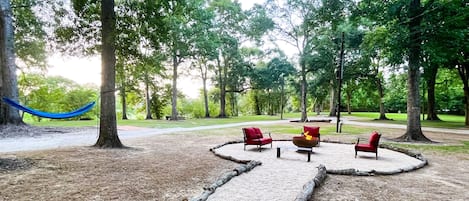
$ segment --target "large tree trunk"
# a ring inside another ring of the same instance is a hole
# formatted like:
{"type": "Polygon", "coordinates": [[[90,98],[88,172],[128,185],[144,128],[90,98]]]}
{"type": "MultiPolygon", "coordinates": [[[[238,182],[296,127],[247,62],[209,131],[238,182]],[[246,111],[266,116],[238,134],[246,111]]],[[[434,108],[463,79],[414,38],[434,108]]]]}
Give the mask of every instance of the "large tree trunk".
{"type": "Polygon", "coordinates": [[[408,77],[407,86],[408,90],[407,99],[407,128],[406,133],[402,136],[398,138],[405,141],[431,141],[426,137],[424,136],[421,129],[420,114],[420,101],[419,86],[420,72],[419,70],[420,66],[421,44],[422,39],[421,36],[421,30],[422,10],[420,0],[411,0],[409,8],[409,14],[408,19],[410,20],[408,26],[410,35],[409,38],[409,53],[408,51],[409,61],[408,77]]]}
{"type": "Polygon", "coordinates": [[[469,127],[469,86],[466,85],[464,88],[464,92],[465,98],[464,103],[465,101],[465,126],[468,127],[469,127]]]}
{"type": "Polygon", "coordinates": [[[231,98],[232,112],[232,116],[239,116],[239,109],[237,103],[237,98],[236,93],[232,92],[234,93],[231,93],[231,98]]]}
{"type": "MultiPolygon", "coordinates": [[[[269,115],[273,116],[274,114],[274,107],[273,100],[269,98],[267,101],[268,103],[268,115],[269,115]]],[[[268,89],[268,97],[272,97],[272,93],[270,89],[268,89]]]]}
{"type": "MultiPolygon", "coordinates": [[[[335,91],[333,86],[332,88],[333,85],[331,85],[330,94],[331,95],[330,98],[330,111],[329,116],[331,117],[335,117],[337,113],[336,102],[336,89],[335,91]]],[[[332,80],[331,82],[333,82],[332,80]]]]}
{"type": "Polygon", "coordinates": [[[204,102],[205,114],[205,118],[210,118],[210,112],[208,102],[207,83],[206,85],[207,80],[206,76],[203,80],[203,90],[204,102]]]}
{"type": "Polygon", "coordinates": [[[284,98],[284,92],[285,94],[284,87],[284,83],[283,78],[282,76],[281,89],[280,105],[280,119],[283,120],[284,104],[285,106],[284,101],[285,103],[284,98]]]}
{"type": "Polygon", "coordinates": [[[316,101],[316,104],[315,102],[314,106],[316,113],[317,116],[321,115],[322,106],[322,102],[316,101]]]}
{"type": "MultiPolygon", "coordinates": [[[[3,97],[7,97],[15,101],[18,101],[18,88],[16,72],[15,56],[14,43],[14,31],[12,23],[12,14],[11,5],[9,0],[0,0],[0,60],[0,95],[3,97]]],[[[16,124],[14,125],[24,124],[22,119],[17,110],[0,101],[0,124],[16,124]]]]}
{"type": "Polygon", "coordinates": [[[123,146],[118,136],[117,130],[115,96],[115,78],[116,74],[115,69],[116,60],[115,55],[115,29],[116,19],[114,11],[114,0],[102,0],[101,3],[102,6],[101,11],[102,35],[102,54],[101,52],[102,67],[101,102],[100,124],[99,137],[95,145],[96,147],[109,148],[121,148],[123,146]]]}
{"type": "Polygon", "coordinates": [[[259,99],[258,95],[258,91],[256,90],[254,90],[254,97],[255,113],[257,115],[261,115],[262,113],[259,99]]]}
{"type": "Polygon", "coordinates": [[[301,112],[301,122],[305,122],[307,119],[307,91],[306,72],[306,66],[303,61],[302,63],[301,61],[301,108],[300,106],[301,112]]]}
{"type": "Polygon", "coordinates": [[[219,69],[220,69],[219,74],[220,96],[220,112],[218,117],[222,118],[226,118],[226,87],[227,67],[228,63],[226,59],[225,60],[224,65],[222,68],[220,65],[220,61],[218,61],[219,69]]]}
{"type": "MultiPolygon", "coordinates": [[[[469,127],[469,64],[466,62],[465,64],[459,65],[457,65],[457,68],[460,76],[463,82],[463,87],[464,93],[465,99],[464,97],[465,109],[465,126],[468,127],[469,127]]],[[[469,56],[466,55],[466,61],[469,56]]]]}
{"type": "Polygon", "coordinates": [[[154,119],[152,118],[151,109],[150,93],[148,79],[146,79],[145,88],[145,95],[146,111],[146,118],[144,119],[149,120],[154,119]]]}
{"type": "Polygon", "coordinates": [[[436,106],[435,92],[436,76],[437,78],[438,67],[432,64],[431,64],[430,68],[425,70],[426,71],[428,78],[426,81],[427,85],[427,89],[428,97],[427,96],[428,101],[427,112],[427,120],[440,120],[438,116],[437,117],[436,106]]]}
{"type": "Polygon", "coordinates": [[[121,91],[120,91],[122,103],[122,118],[123,120],[127,120],[128,119],[127,114],[126,99],[125,82],[126,81],[122,81],[121,91]]]}
{"type": "Polygon", "coordinates": [[[377,83],[378,91],[380,99],[380,113],[379,120],[390,120],[386,117],[385,113],[384,98],[384,89],[381,78],[378,77],[377,79],[377,83]]]}
{"type": "Polygon", "coordinates": [[[378,55],[377,60],[377,65],[375,71],[376,79],[376,83],[378,88],[378,92],[380,100],[379,99],[380,109],[380,113],[379,120],[388,120],[388,119],[385,114],[384,97],[384,88],[382,79],[380,75],[379,74],[380,62],[380,58],[378,55]]]}
{"type": "Polygon", "coordinates": [[[173,56],[173,69],[172,88],[172,94],[171,105],[172,107],[171,120],[177,120],[178,115],[177,106],[177,87],[178,67],[178,63],[177,58],[176,51],[174,51],[173,56]]]}
{"type": "Polygon", "coordinates": [[[208,102],[207,82],[207,70],[208,68],[206,63],[204,63],[205,66],[203,68],[202,64],[199,66],[201,71],[201,75],[203,83],[203,90],[204,102],[205,114],[205,118],[210,118],[210,114],[208,102]]]}
{"type": "Polygon", "coordinates": [[[351,114],[352,108],[351,106],[352,94],[353,91],[351,90],[347,90],[346,93],[347,109],[348,114],[351,114]]]}

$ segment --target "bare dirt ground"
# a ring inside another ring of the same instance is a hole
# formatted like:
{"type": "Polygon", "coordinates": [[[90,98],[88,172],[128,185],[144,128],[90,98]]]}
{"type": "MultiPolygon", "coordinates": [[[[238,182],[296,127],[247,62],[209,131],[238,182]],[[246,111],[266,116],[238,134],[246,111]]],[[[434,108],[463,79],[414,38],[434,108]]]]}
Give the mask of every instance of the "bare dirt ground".
{"type": "MultiPolygon", "coordinates": [[[[130,139],[122,142],[131,148],[121,149],[98,149],[90,147],[73,147],[40,151],[6,153],[0,154],[0,200],[185,200],[200,195],[203,187],[208,185],[224,172],[238,166],[238,164],[218,158],[211,153],[208,149],[225,142],[242,139],[239,127],[235,127],[206,131],[198,131],[130,139]]],[[[390,176],[359,177],[330,175],[322,186],[316,189],[313,199],[318,200],[469,200],[469,176],[469,155],[427,151],[422,153],[429,161],[430,165],[417,171],[390,176]]],[[[469,141],[469,135],[460,135],[440,133],[424,133],[430,138],[443,144],[457,144],[461,141],[469,141]]],[[[355,135],[328,135],[325,139],[349,142],[357,137],[355,135]]],[[[381,129],[385,139],[399,136],[404,131],[396,129],[381,129]]],[[[272,134],[273,139],[290,139],[291,135],[272,134]]],[[[58,132],[71,132],[66,129],[53,128],[58,132]]],[[[299,124],[290,124],[296,128],[299,124]]],[[[29,132],[27,129],[20,132],[29,132]]]]}

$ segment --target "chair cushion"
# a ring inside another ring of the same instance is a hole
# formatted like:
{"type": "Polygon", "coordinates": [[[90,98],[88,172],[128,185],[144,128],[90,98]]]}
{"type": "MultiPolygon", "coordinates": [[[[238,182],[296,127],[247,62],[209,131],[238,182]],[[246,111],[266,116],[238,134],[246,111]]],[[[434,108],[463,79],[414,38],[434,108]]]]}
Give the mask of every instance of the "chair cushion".
{"type": "Polygon", "coordinates": [[[359,144],[355,146],[355,150],[359,151],[363,151],[374,152],[376,149],[377,148],[369,144],[359,144]]]}
{"type": "Polygon", "coordinates": [[[269,144],[272,143],[272,138],[260,138],[256,139],[249,139],[245,142],[248,144],[261,145],[269,144]]]}
{"type": "Polygon", "coordinates": [[[256,127],[253,127],[253,130],[254,128],[256,135],[257,133],[257,138],[263,138],[263,135],[260,129],[256,127]]]}
{"type": "Polygon", "coordinates": [[[375,131],[374,131],[371,136],[369,142],[370,145],[372,146],[376,146],[378,144],[379,138],[379,134],[375,131]]]}
{"type": "Polygon", "coordinates": [[[304,133],[308,133],[308,135],[310,135],[314,137],[318,137],[319,135],[319,131],[320,127],[304,126],[304,133]]]}
{"type": "Polygon", "coordinates": [[[250,139],[257,139],[258,137],[258,135],[255,129],[253,128],[243,128],[245,134],[247,139],[249,140],[250,139]]]}

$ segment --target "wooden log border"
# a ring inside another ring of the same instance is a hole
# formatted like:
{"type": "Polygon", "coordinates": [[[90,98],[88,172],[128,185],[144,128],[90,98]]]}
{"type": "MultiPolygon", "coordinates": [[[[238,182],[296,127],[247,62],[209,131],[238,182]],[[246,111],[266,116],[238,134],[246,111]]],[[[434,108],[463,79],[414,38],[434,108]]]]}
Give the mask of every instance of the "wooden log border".
{"type": "Polygon", "coordinates": [[[327,176],[327,172],[325,166],[321,164],[317,167],[318,169],[318,173],[314,178],[304,185],[302,191],[296,195],[295,201],[309,201],[314,192],[314,188],[320,186],[324,181],[327,176]]]}
{"type": "MultiPolygon", "coordinates": [[[[302,191],[297,194],[295,201],[305,201],[310,200],[314,192],[314,188],[320,186],[324,181],[328,174],[360,176],[390,175],[416,170],[428,165],[428,160],[419,153],[387,144],[380,144],[379,147],[402,153],[415,158],[421,161],[418,165],[407,168],[395,170],[396,171],[378,171],[374,170],[368,171],[362,171],[354,169],[354,168],[338,170],[327,170],[325,166],[321,164],[318,167],[318,173],[314,178],[304,185],[302,191]]],[[[262,162],[253,160],[241,160],[228,156],[216,153],[215,150],[226,145],[240,143],[244,143],[244,141],[230,141],[209,149],[213,154],[223,159],[242,164],[230,171],[226,172],[215,181],[215,182],[208,186],[203,188],[204,192],[199,196],[190,200],[193,201],[206,201],[210,195],[214,193],[216,189],[229,181],[233,178],[251,170],[260,165],[262,165],[262,162]]],[[[344,144],[356,144],[354,143],[347,143],[339,141],[323,140],[320,142],[344,144]]],[[[275,140],[273,141],[290,141],[292,140],[275,140]]]]}

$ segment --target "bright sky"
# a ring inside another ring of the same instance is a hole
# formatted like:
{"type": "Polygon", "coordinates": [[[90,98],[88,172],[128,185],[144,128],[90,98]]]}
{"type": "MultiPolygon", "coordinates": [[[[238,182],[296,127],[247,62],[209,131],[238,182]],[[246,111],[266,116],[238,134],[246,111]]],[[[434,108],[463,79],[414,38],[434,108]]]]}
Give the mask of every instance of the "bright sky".
{"type": "Polygon", "coordinates": [[[243,9],[245,10],[250,9],[253,5],[257,3],[257,4],[261,4],[265,2],[265,0],[239,0],[239,2],[240,2],[243,9]]]}
{"type": "Polygon", "coordinates": [[[101,79],[101,62],[99,56],[79,58],[77,57],[61,57],[57,55],[53,55],[52,57],[49,57],[49,64],[48,75],[59,75],[63,77],[71,79],[80,84],[93,83],[100,87],[101,79]]]}
{"type": "MultiPolygon", "coordinates": [[[[93,83],[100,87],[101,81],[101,63],[100,56],[86,57],[82,58],[74,57],[63,58],[57,55],[55,55],[49,58],[49,63],[50,67],[48,70],[48,75],[56,75],[64,77],[72,80],[80,84],[93,83]]],[[[202,87],[202,82],[200,78],[198,79],[193,78],[190,76],[183,76],[181,75],[178,80],[178,89],[183,91],[182,92],[186,95],[191,98],[195,98],[199,96],[199,92],[202,87]]]]}
{"type": "MultiPolygon", "coordinates": [[[[100,56],[86,57],[82,58],[74,57],[70,57],[64,58],[57,55],[53,55],[53,56],[49,58],[49,64],[50,68],[48,70],[48,75],[59,75],[66,78],[73,80],[80,84],[93,83],[100,87],[101,81],[101,63],[100,56]]],[[[186,95],[191,98],[195,98],[199,96],[199,92],[202,87],[202,82],[200,78],[195,78],[195,76],[180,76],[178,80],[178,89],[183,91],[182,92],[186,95]]],[[[238,0],[241,4],[243,9],[248,9],[252,7],[255,3],[262,4],[266,0],[238,0]]]]}

